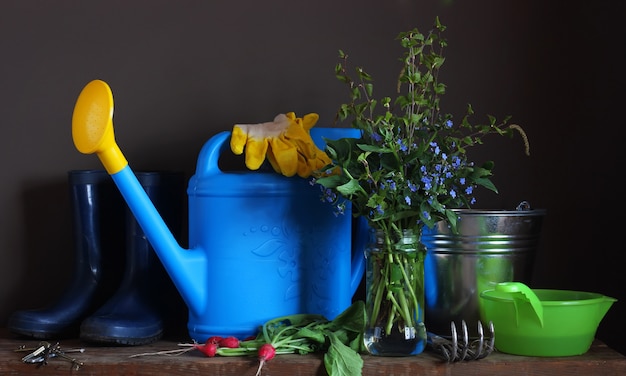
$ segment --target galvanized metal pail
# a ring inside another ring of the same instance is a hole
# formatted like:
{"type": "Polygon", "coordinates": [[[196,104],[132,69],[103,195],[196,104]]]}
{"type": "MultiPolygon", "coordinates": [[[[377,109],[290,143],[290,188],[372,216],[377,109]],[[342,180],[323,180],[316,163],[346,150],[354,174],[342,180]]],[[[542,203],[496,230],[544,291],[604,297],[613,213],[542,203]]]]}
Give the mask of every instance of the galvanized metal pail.
{"type": "Polygon", "coordinates": [[[482,291],[493,288],[499,282],[521,282],[529,284],[540,239],[542,224],[546,211],[541,209],[531,209],[524,201],[518,206],[518,210],[493,210],[459,209],[458,233],[453,233],[445,221],[438,222],[433,229],[425,228],[421,239],[427,248],[425,263],[425,321],[428,331],[444,335],[451,333],[451,322],[454,321],[457,328],[461,328],[461,320],[465,321],[472,335],[478,332],[478,323],[480,319],[479,296],[482,291]]]}

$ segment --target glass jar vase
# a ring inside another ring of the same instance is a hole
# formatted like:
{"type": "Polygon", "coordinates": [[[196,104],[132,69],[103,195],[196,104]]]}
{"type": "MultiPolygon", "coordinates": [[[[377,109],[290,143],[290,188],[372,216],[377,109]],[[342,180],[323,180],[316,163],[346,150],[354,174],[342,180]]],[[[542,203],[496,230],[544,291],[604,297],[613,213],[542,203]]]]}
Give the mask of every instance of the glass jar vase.
{"type": "Polygon", "coordinates": [[[424,261],[426,248],[420,241],[419,233],[411,229],[401,230],[401,236],[394,236],[382,230],[373,230],[370,242],[365,251],[366,261],[366,322],[364,336],[365,346],[370,354],[382,356],[407,356],[420,354],[425,348],[427,337],[424,321],[424,261]]]}

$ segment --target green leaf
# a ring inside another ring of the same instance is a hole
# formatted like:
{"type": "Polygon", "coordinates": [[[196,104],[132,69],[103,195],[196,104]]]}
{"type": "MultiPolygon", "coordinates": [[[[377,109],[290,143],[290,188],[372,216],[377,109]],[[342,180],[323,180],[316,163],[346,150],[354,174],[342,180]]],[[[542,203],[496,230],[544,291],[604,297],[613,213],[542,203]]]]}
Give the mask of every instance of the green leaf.
{"type": "Polygon", "coordinates": [[[365,329],[365,323],[366,319],[365,306],[364,302],[359,300],[354,302],[353,304],[336,317],[331,323],[331,327],[336,328],[343,328],[350,331],[362,333],[365,329]]]}
{"type": "Polygon", "coordinates": [[[498,189],[497,188],[490,179],[484,178],[479,178],[474,180],[475,183],[488,189],[496,193],[498,193],[498,189]]]}
{"type": "Polygon", "coordinates": [[[447,221],[450,225],[453,233],[457,233],[457,215],[454,211],[447,209],[445,212],[447,221]]]}
{"type": "Polygon", "coordinates": [[[488,161],[484,163],[483,163],[481,167],[486,170],[492,171],[495,165],[496,164],[492,161],[488,161]]]}
{"type": "Polygon", "coordinates": [[[362,189],[359,184],[359,181],[355,179],[351,179],[351,180],[344,184],[337,186],[336,188],[338,192],[345,196],[349,196],[355,194],[361,190],[362,189]]]}
{"type": "Polygon", "coordinates": [[[350,341],[349,346],[351,349],[358,353],[363,353],[367,351],[365,345],[363,336],[363,332],[362,332],[360,333],[359,333],[350,341]]]}
{"type": "Polygon", "coordinates": [[[326,371],[329,376],[359,376],[362,374],[363,360],[360,355],[351,348],[340,341],[334,333],[330,332],[328,336],[330,340],[330,346],[324,357],[324,363],[326,371]]]}
{"type": "Polygon", "coordinates": [[[300,328],[293,338],[305,338],[321,344],[325,343],[326,338],[324,334],[320,331],[318,330],[314,330],[307,327],[302,327],[304,328],[300,328]]]}
{"type": "Polygon", "coordinates": [[[344,184],[344,178],[340,175],[330,175],[332,176],[318,178],[315,182],[325,187],[326,188],[335,188],[340,185],[344,184]]]}
{"type": "MultiPolygon", "coordinates": [[[[350,336],[348,331],[342,328],[340,328],[340,329],[332,331],[329,330],[324,332],[328,337],[331,332],[332,332],[340,342],[347,345],[350,341],[350,338],[354,335],[350,336]]],[[[354,334],[352,333],[350,332],[350,334],[354,334]]]]}
{"type": "Polygon", "coordinates": [[[388,148],[382,147],[377,145],[365,144],[358,144],[358,148],[361,150],[368,152],[383,153],[387,153],[392,152],[392,150],[388,148]]]}

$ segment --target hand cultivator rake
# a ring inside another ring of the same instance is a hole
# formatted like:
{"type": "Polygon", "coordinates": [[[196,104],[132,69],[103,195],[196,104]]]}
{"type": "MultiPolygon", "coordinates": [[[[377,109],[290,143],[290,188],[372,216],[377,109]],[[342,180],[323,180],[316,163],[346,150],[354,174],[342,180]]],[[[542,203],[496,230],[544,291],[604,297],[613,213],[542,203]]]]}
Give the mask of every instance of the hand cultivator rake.
{"type": "Polygon", "coordinates": [[[461,333],[457,335],[457,329],[454,322],[451,323],[451,336],[442,336],[428,332],[427,348],[436,353],[448,363],[471,360],[478,360],[487,356],[493,352],[495,339],[494,327],[491,321],[488,326],[488,333],[485,333],[482,323],[478,321],[478,337],[470,337],[466,322],[463,319],[461,327],[461,333]]]}

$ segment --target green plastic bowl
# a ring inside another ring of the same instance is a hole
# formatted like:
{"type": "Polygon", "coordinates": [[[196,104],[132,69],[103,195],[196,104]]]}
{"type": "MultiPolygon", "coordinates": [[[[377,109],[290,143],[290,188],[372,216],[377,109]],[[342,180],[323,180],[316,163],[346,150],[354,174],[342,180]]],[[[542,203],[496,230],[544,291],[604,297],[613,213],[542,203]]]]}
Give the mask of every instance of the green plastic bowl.
{"type": "Polygon", "coordinates": [[[564,290],[531,289],[522,283],[514,282],[498,283],[493,290],[483,291],[480,295],[480,315],[483,322],[493,322],[495,331],[495,346],[498,351],[515,355],[548,357],[581,355],[588,351],[594,339],[599,324],[616,299],[596,293],[564,290]]]}

